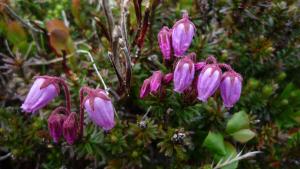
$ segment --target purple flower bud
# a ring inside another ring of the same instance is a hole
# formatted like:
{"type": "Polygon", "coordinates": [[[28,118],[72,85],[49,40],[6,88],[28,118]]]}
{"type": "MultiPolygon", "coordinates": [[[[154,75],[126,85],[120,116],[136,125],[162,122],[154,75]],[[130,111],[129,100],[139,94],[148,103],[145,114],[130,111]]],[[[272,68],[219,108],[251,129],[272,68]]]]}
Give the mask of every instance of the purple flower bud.
{"type": "Polygon", "coordinates": [[[73,113],[70,113],[68,117],[66,119],[63,124],[63,135],[65,139],[68,144],[72,144],[76,141],[78,134],[77,136],[78,132],[78,125],[77,120],[76,113],[72,112],[73,113]]]}
{"type": "Polygon", "coordinates": [[[142,86],[140,90],[140,98],[144,98],[146,96],[150,93],[150,79],[148,78],[149,79],[145,79],[142,86]]]}
{"type": "Polygon", "coordinates": [[[158,40],[159,46],[163,55],[164,59],[167,60],[171,59],[171,35],[170,31],[168,27],[164,26],[160,31],[158,34],[158,40]]]}
{"type": "Polygon", "coordinates": [[[174,80],[173,78],[174,84],[174,91],[181,93],[189,87],[192,83],[194,78],[195,71],[194,62],[190,59],[191,58],[187,56],[179,60],[176,66],[174,73],[174,80]]]}
{"type": "Polygon", "coordinates": [[[164,85],[165,84],[169,84],[173,79],[173,73],[170,73],[166,74],[163,78],[164,85]]]}
{"type": "Polygon", "coordinates": [[[23,111],[28,112],[32,112],[32,113],[44,107],[45,106],[56,97],[59,93],[59,88],[58,84],[50,79],[42,78],[37,78],[33,84],[24,102],[21,107],[23,111]]]}
{"type": "Polygon", "coordinates": [[[222,72],[218,65],[214,64],[209,64],[205,66],[200,73],[198,79],[197,87],[198,95],[198,99],[202,101],[206,102],[209,97],[213,95],[218,88],[220,84],[222,73],[222,72]]]}
{"type": "Polygon", "coordinates": [[[63,132],[63,124],[66,118],[66,116],[62,114],[59,114],[55,112],[53,112],[48,119],[48,129],[52,138],[53,138],[54,142],[56,143],[58,142],[60,137],[62,136],[63,132]]]}
{"type": "Polygon", "coordinates": [[[220,91],[223,102],[225,107],[230,108],[239,100],[241,94],[242,86],[242,79],[241,75],[233,71],[228,71],[223,74],[220,86],[220,91]]]}
{"type": "Polygon", "coordinates": [[[155,93],[160,89],[163,77],[163,73],[160,71],[155,71],[150,78],[150,91],[151,93],[155,93]]]}
{"type": "Polygon", "coordinates": [[[174,52],[174,55],[178,57],[183,56],[191,44],[193,37],[195,33],[195,25],[189,20],[188,15],[189,14],[185,13],[182,19],[176,22],[172,29],[172,44],[174,52]]]}
{"type": "Polygon", "coordinates": [[[94,123],[101,127],[105,130],[111,130],[115,125],[114,114],[114,110],[113,105],[111,100],[103,90],[97,89],[95,90],[90,90],[92,91],[88,93],[90,94],[85,98],[84,105],[86,111],[87,111],[90,118],[94,123]]]}

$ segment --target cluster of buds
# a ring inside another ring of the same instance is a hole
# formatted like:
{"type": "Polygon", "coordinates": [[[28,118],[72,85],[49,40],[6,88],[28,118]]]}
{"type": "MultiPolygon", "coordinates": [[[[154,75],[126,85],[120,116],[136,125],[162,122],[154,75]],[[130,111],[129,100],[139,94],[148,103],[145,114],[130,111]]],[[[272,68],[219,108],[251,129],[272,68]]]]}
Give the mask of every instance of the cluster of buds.
{"type": "Polygon", "coordinates": [[[210,56],[204,61],[196,62],[196,53],[185,54],[191,44],[195,31],[195,26],[189,19],[187,13],[184,13],[182,19],[176,22],[172,29],[165,27],[158,33],[158,41],[164,60],[171,60],[173,54],[177,59],[176,65],[173,73],[169,73],[165,75],[160,71],[154,72],[152,76],[145,80],[140,92],[140,97],[143,98],[150,93],[155,94],[161,87],[164,81],[167,85],[173,78],[174,87],[174,91],[178,93],[187,93],[193,91],[197,91],[197,98],[201,101],[206,102],[208,98],[212,96],[219,88],[221,95],[225,107],[230,108],[239,100],[241,94],[242,84],[242,79],[241,75],[234,71],[228,64],[218,63],[214,56],[210,56]],[[222,69],[226,71],[223,74],[222,69]],[[191,88],[196,90],[190,90],[191,88]]]}
{"type": "Polygon", "coordinates": [[[71,112],[71,108],[70,93],[68,87],[66,83],[63,79],[57,77],[47,76],[38,76],[32,86],[24,102],[21,107],[24,112],[30,113],[34,113],[41,109],[50,103],[55,97],[59,95],[60,90],[60,86],[62,86],[65,94],[66,102],[66,107],[61,106],[56,108],[50,115],[48,119],[48,126],[49,132],[55,143],[58,143],[60,138],[63,136],[68,144],[73,144],[78,138],[82,137],[83,129],[84,108],[92,121],[97,125],[101,127],[106,131],[110,130],[114,127],[115,123],[114,116],[114,110],[112,102],[105,91],[101,89],[93,89],[86,87],[82,87],[80,91],[80,121],[75,112],[71,112]],[[86,98],[83,94],[87,94],[86,98]]]}
{"type": "Polygon", "coordinates": [[[144,98],[146,96],[151,93],[151,94],[155,95],[160,92],[162,88],[162,84],[168,84],[171,82],[173,78],[173,74],[171,73],[165,75],[161,72],[163,71],[154,71],[150,77],[144,80],[143,84],[140,91],[140,98],[144,98]]]}

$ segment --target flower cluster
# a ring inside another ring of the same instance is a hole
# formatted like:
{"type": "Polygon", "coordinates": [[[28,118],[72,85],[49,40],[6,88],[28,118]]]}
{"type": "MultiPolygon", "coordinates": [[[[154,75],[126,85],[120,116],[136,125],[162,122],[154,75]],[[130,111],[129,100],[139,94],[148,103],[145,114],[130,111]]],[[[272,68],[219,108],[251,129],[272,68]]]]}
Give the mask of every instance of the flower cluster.
{"type": "Polygon", "coordinates": [[[71,111],[70,93],[67,85],[63,79],[57,77],[47,76],[38,76],[32,86],[24,102],[21,107],[23,111],[30,113],[34,113],[49,104],[55,97],[59,95],[60,90],[60,86],[62,86],[65,93],[66,101],[66,107],[58,107],[52,111],[48,119],[48,126],[50,134],[56,144],[63,135],[67,143],[72,144],[80,137],[82,136],[83,130],[83,114],[85,109],[92,121],[97,125],[101,127],[105,130],[111,130],[115,125],[114,114],[114,110],[112,102],[105,91],[101,89],[94,89],[87,87],[82,87],[80,91],[80,121],[78,118],[76,113],[71,111]],[[86,97],[83,95],[86,94],[86,97]]]}
{"type": "Polygon", "coordinates": [[[155,94],[161,90],[161,84],[168,84],[173,78],[174,88],[174,92],[181,93],[195,91],[197,92],[197,99],[204,102],[210,97],[219,89],[220,89],[221,96],[225,107],[230,108],[239,100],[241,94],[242,84],[242,79],[241,75],[234,71],[229,65],[222,63],[218,63],[214,56],[210,56],[204,61],[196,62],[196,53],[185,54],[191,44],[195,31],[195,26],[189,19],[187,13],[184,13],[183,18],[175,23],[172,29],[165,27],[158,33],[158,41],[164,60],[171,60],[173,53],[177,60],[174,72],[165,75],[160,71],[155,71],[152,76],[146,79],[143,84],[140,91],[140,98],[143,98],[150,93],[155,94]],[[196,90],[187,90],[193,88],[196,90]],[[225,72],[221,71],[225,69],[225,72]]]}

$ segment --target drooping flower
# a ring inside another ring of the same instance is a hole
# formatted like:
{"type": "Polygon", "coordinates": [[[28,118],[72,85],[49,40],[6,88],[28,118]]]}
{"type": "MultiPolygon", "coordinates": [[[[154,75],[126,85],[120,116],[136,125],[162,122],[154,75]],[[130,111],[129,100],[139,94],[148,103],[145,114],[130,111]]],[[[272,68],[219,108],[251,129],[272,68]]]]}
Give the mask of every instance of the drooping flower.
{"type": "Polygon", "coordinates": [[[164,26],[160,31],[158,34],[158,40],[159,46],[165,60],[167,60],[171,59],[171,35],[170,31],[168,27],[164,26]]]}
{"type": "Polygon", "coordinates": [[[174,51],[174,55],[177,57],[179,57],[183,56],[190,46],[196,29],[195,30],[195,25],[190,21],[187,13],[184,13],[182,19],[176,22],[172,29],[172,46],[174,51]]]}
{"type": "Polygon", "coordinates": [[[65,139],[68,144],[73,144],[76,140],[78,136],[78,126],[76,114],[77,113],[73,112],[71,113],[70,113],[66,119],[63,124],[63,135],[65,139]]]}
{"type": "Polygon", "coordinates": [[[44,107],[45,106],[55,98],[59,93],[59,87],[58,83],[54,80],[50,78],[46,78],[40,77],[36,79],[31,88],[24,102],[21,107],[23,111],[28,112],[34,112],[44,107]]]}
{"type": "Polygon", "coordinates": [[[150,78],[150,92],[153,93],[158,93],[156,92],[160,89],[163,77],[163,73],[160,71],[154,71],[151,77],[150,78]]]}
{"type": "Polygon", "coordinates": [[[195,72],[195,68],[193,60],[188,56],[185,57],[179,60],[176,66],[174,73],[174,80],[173,78],[174,84],[174,91],[181,93],[185,90],[192,84],[194,77],[195,72]]]}
{"type": "Polygon", "coordinates": [[[101,127],[105,130],[111,130],[115,125],[114,114],[114,110],[113,105],[111,100],[103,90],[99,89],[91,89],[88,95],[85,99],[84,104],[85,109],[87,112],[91,120],[96,124],[101,127]]]}
{"type": "Polygon", "coordinates": [[[206,102],[208,98],[214,94],[218,88],[219,87],[222,75],[222,71],[221,70],[217,64],[207,64],[202,70],[199,75],[197,84],[198,98],[200,100],[204,102],[206,102]]]}
{"type": "Polygon", "coordinates": [[[230,71],[228,71],[223,74],[220,86],[220,91],[223,102],[225,107],[229,108],[233,107],[235,103],[239,100],[241,94],[242,86],[242,79],[241,75],[232,70],[230,71]]]}
{"type": "Polygon", "coordinates": [[[63,132],[63,124],[66,118],[67,117],[63,114],[59,114],[58,109],[55,109],[51,114],[48,119],[48,129],[52,138],[56,144],[58,142],[60,137],[62,136],[63,132]]]}
{"type": "Polygon", "coordinates": [[[142,86],[140,90],[140,98],[144,98],[146,96],[150,93],[150,79],[148,78],[149,79],[145,79],[142,86]]]}

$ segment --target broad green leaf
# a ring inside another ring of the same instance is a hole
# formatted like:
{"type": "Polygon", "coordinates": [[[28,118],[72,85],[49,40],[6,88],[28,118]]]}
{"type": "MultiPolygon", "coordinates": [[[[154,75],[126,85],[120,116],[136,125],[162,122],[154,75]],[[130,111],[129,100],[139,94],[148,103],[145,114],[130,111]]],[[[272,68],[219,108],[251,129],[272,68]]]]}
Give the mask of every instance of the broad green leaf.
{"type": "Polygon", "coordinates": [[[227,125],[226,130],[228,133],[233,133],[239,131],[239,130],[249,128],[249,118],[245,111],[241,111],[236,113],[232,116],[232,118],[228,121],[227,125]]]}
{"type": "Polygon", "coordinates": [[[221,155],[225,155],[226,153],[224,144],[224,140],[223,136],[219,133],[215,132],[209,132],[209,133],[205,139],[203,145],[204,147],[208,148],[211,152],[221,155]]]}
{"type": "Polygon", "coordinates": [[[244,129],[240,130],[232,134],[231,134],[235,140],[240,142],[243,143],[247,142],[248,141],[254,137],[255,135],[256,134],[252,131],[248,129],[244,129]]]}

